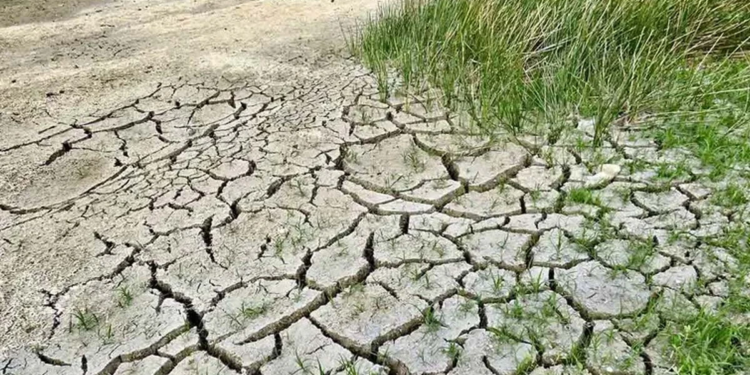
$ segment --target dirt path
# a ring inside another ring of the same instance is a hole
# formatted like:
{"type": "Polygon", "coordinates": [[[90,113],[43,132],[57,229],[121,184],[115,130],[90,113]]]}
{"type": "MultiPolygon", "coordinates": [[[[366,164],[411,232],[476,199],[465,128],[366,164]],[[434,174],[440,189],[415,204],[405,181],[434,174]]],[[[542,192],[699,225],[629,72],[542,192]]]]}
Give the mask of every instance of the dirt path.
{"type": "Polygon", "coordinates": [[[578,149],[577,140],[592,138],[591,122],[584,121],[557,139],[478,133],[465,124],[466,116],[441,110],[431,94],[380,99],[376,79],[358,64],[343,57],[340,21],[350,22],[375,7],[377,1],[138,1],[72,2],[54,12],[38,9],[0,20],[0,107],[0,374],[424,374],[481,375],[525,373],[536,375],[670,373],[669,323],[722,303],[738,263],[726,250],[701,244],[735,217],[709,198],[717,186],[691,175],[664,186],[656,167],[676,157],[633,129],[616,129],[602,150],[578,149]],[[619,168],[627,161],[637,161],[641,170],[619,168]]]}

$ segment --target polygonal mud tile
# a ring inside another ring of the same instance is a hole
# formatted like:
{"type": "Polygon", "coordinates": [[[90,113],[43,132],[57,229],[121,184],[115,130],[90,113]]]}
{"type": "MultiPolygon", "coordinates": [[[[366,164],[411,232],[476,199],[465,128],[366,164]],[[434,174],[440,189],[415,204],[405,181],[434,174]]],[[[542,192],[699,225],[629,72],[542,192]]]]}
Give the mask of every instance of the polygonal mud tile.
{"type": "Polygon", "coordinates": [[[663,369],[659,372],[674,368],[674,357],[675,351],[670,341],[672,336],[673,335],[678,333],[676,328],[673,324],[669,324],[664,328],[648,343],[644,349],[644,351],[654,366],[655,374],[657,368],[663,369]]]}
{"type": "Polygon", "coordinates": [[[404,126],[408,125],[423,126],[427,126],[424,120],[420,118],[401,111],[394,113],[392,121],[398,125],[404,126]]]}
{"type": "Polygon", "coordinates": [[[507,298],[516,287],[516,274],[510,271],[500,269],[491,265],[484,269],[469,273],[463,279],[463,283],[464,287],[463,292],[473,297],[485,300],[492,299],[498,299],[507,298]]]}
{"type": "Polygon", "coordinates": [[[516,288],[527,293],[538,293],[538,292],[550,289],[550,276],[551,268],[533,266],[521,272],[518,278],[518,286],[516,288]]]}
{"type": "Polygon", "coordinates": [[[562,207],[560,213],[567,215],[581,215],[591,217],[597,217],[600,210],[600,207],[594,205],[584,204],[571,204],[569,203],[562,207]]]}
{"type": "Polygon", "coordinates": [[[262,364],[266,363],[269,359],[273,357],[276,350],[276,337],[272,334],[269,335],[256,341],[245,343],[238,341],[236,337],[230,337],[222,341],[213,344],[218,351],[232,361],[236,363],[241,363],[243,367],[250,368],[258,368],[262,364]]]}
{"type": "Polygon", "coordinates": [[[447,114],[446,110],[434,100],[423,100],[420,102],[407,102],[402,108],[403,111],[412,115],[419,117],[428,121],[433,121],[439,119],[446,118],[447,114]]]}
{"type": "MultiPolygon", "coordinates": [[[[626,237],[638,239],[645,242],[653,240],[654,236],[659,236],[660,230],[657,229],[640,219],[633,218],[627,217],[629,218],[623,218],[619,220],[620,232],[626,237]]],[[[662,233],[667,231],[661,230],[662,233]]]]}
{"type": "Polygon", "coordinates": [[[174,262],[167,269],[159,268],[156,273],[156,279],[169,287],[172,293],[189,298],[196,310],[201,311],[208,307],[212,299],[216,297],[218,292],[240,282],[241,276],[226,269],[211,261],[210,256],[204,252],[196,252],[174,262]]]}
{"type": "Polygon", "coordinates": [[[473,262],[484,263],[494,263],[501,266],[516,270],[523,270],[526,263],[526,250],[530,243],[531,239],[531,235],[508,232],[499,230],[491,230],[468,235],[460,240],[470,254],[473,262]]]}
{"type": "Polygon", "coordinates": [[[399,129],[392,121],[382,120],[369,124],[362,124],[355,126],[352,135],[363,142],[367,142],[376,141],[399,131],[399,129]]]}
{"type": "Polygon", "coordinates": [[[417,143],[424,148],[436,154],[441,155],[447,154],[456,156],[469,155],[475,155],[482,152],[488,148],[490,141],[487,137],[463,134],[417,134],[416,139],[417,143]]]}
{"type": "Polygon", "coordinates": [[[222,163],[208,171],[212,176],[220,180],[234,180],[244,175],[248,175],[252,170],[251,164],[247,161],[238,159],[234,159],[222,163]]]}
{"type": "Polygon", "coordinates": [[[703,246],[693,250],[690,254],[693,261],[693,265],[698,271],[702,278],[710,280],[724,275],[728,275],[737,272],[739,263],[736,258],[723,248],[703,246]]]}
{"type": "Polygon", "coordinates": [[[681,207],[667,213],[654,216],[643,219],[643,222],[656,229],[664,229],[671,230],[686,231],[697,227],[697,221],[694,215],[686,209],[681,207]]]}
{"type": "Polygon", "coordinates": [[[570,307],[562,296],[550,291],[545,291],[538,294],[521,295],[511,302],[503,304],[487,304],[485,308],[488,326],[507,336],[521,339],[528,342],[538,342],[544,349],[542,360],[546,363],[552,364],[568,358],[574,347],[579,341],[583,334],[585,322],[574,309],[570,307]]]}
{"type": "Polygon", "coordinates": [[[564,231],[572,234],[576,237],[582,235],[592,232],[592,228],[587,227],[586,218],[579,215],[572,215],[570,216],[553,213],[548,215],[547,215],[545,219],[539,222],[537,226],[539,230],[548,230],[554,228],[558,228],[564,231]]]}
{"type": "Polygon", "coordinates": [[[429,204],[418,203],[399,199],[394,201],[380,205],[375,208],[377,212],[384,215],[395,214],[426,214],[435,211],[435,207],[429,204]]]}
{"type": "Polygon", "coordinates": [[[416,230],[429,231],[438,233],[442,233],[450,237],[454,238],[468,232],[470,229],[470,225],[475,222],[472,220],[461,218],[457,218],[440,213],[429,213],[431,214],[414,215],[409,217],[409,230],[416,230]]]}
{"type": "Polygon", "coordinates": [[[679,185],[680,191],[688,195],[691,199],[698,200],[702,200],[710,196],[713,192],[710,188],[699,182],[693,182],[679,185]]]}
{"type": "MultiPolygon", "coordinates": [[[[554,210],[561,198],[561,194],[555,190],[551,190],[547,191],[533,191],[527,194],[523,197],[526,213],[549,212],[554,210]]],[[[572,212],[571,214],[576,214],[580,212],[572,212]]],[[[567,207],[563,207],[563,211],[565,211],[567,207]]],[[[596,216],[594,214],[588,216],[596,216]]],[[[563,213],[569,214],[568,212],[563,213]]]]}
{"type": "Polygon", "coordinates": [[[691,319],[698,315],[699,311],[696,306],[684,295],[678,291],[667,288],[661,288],[659,297],[655,306],[655,311],[667,320],[678,321],[683,321],[691,319]]]}
{"type": "Polygon", "coordinates": [[[159,294],[150,289],[151,273],[146,266],[134,266],[123,271],[121,280],[117,282],[110,280],[95,281],[74,287],[57,301],[57,309],[62,312],[59,318],[61,325],[55,330],[49,344],[39,351],[47,357],[69,364],[79,362],[85,355],[88,369],[95,372],[101,371],[107,366],[123,357],[127,362],[147,356],[150,349],[155,350],[164,345],[188,329],[183,305],[171,299],[160,301],[159,294]]]}
{"type": "Polygon", "coordinates": [[[199,336],[197,328],[194,327],[189,330],[181,334],[165,345],[159,348],[157,352],[160,356],[170,357],[183,357],[189,353],[198,350],[200,337],[199,336]]]}
{"type": "Polygon", "coordinates": [[[495,374],[508,375],[516,374],[533,365],[537,352],[531,344],[504,338],[500,338],[485,330],[478,329],[470,332],[467,336],[463,351],[459,357],[456,367],[448,374],[453,375],[491,375],[495,374]]]}
{"type": "Polygon", "coordinates": [[[150,243],[143,248],[142,252],[138,254],[138,259],[145,262],[152,261],[158,265],[163,266],[189,254],[205,247],[201,229],[194,229],[176,231],[168,235],[156,237],[156,240],[150,243]]]}
{"type": "Polygon", "coordinates": [[[720,297],[728,297],[730,293],[730,286],[727,280],[720,280],[715,282],[708,284],[708,288],[712,295],[720,297]]]}
{"type": "Polygon", "coordinates": [[[639,241],[630,241],[618,239],[611,239],[597,245],[594,250],[597,259],[607,266],[614,268],[626,268],[644,273],[649,274],[663,270],[670,266],[671,260],[667,257],[658,253],[656,248],[648,243],[644,243],[639,241]]]}
{"type": "Polygon", "coordinates": [[[244,176],[226,183],[225,187],[221,192],[220,197],[229,202],[234,202],[239,200],[239,207],[246,206],[256,200],[260,199],[266,195],[269,187],[273,182],[275,178],[271,176],[256,173],[251,176],[244,176]]]}
{"type": "Polygon", "coordinates": [[[547,168],[540,166],[533,166],[520,170],[516,176],[511,180],[530,191],[549,191],[556,187],[562,181],[563,175],[562,168],[558,167],[547,168]]]}
{"type": "Polygon", "coordinates": [[[449,368],[453,358],[461,350],[459,345],[452,341],[456,340],[461,333],[479,324],[478,306],[471,300],[455,296],[444,301],[441,308],[436,308],[431,314],[430,321],[426,322],[415,331],[408,335],[386,343],[381,347],[379,353],[384,356],[397,360],[406,365],[411,373],[435,373],[442,372],[449,368]]]}
{"type": "Polygon", "coordinates": [[[367,281],[384,285],[397,294],[399,298],[407,300],[412,296],[417,296],[430,301],[454,292],[460,287],[456,279],[472,267],[463,261],[432,266],[422,267],[417,263],[408,263],[396,268],[387,268],[383,267],[376,270],[368,277],[367,281]]]}
{"type": "Polygon", "coordinates": [[[618,319],[614,320],[616,326],[619,330],[620,335],[628,342],[632,345],[636,345],[641,344],[654,335],[660,328],[660,324],[661,324],[659,315],[653,311],[649,311],[632,318],[618,319]]]}
{"type": "Polygon", "coordinates": [[[403,220],[404,216],[392,215],[381,216],[383,215],[368,214],[361,220],[357,226],[356,231],[360,233],[372,233],[374,243],[382,242],[391,240],[403,234],[403,220]]]}
{"type": "Polygon", "coordinates": [[[336,341],[348,347],[355,347],[364,352],[370,349],[373,342],[383,342],[402,335],[405,331],[421,322],[423,318],[423,312],[429,305],[417,298],[402,301],[395,298],[385,289],[379,285],[365,284],[358,284],[347,288],[326,305],[312,312],[310,318],[326,331],[327,336],[333,337],[336,341]]]}
{"type": "Polygon", "coordinates": [[[395,200],[396,198],[392,196],[368,190],[350,181],[345,180],[342,185],[342,191],[355,197],[356,201],[368,207],[373,207],[379,204],[395,200]]]}
{"type": "Polygon", "coordinates": [[[610,321],[596,321],[591,339],[586,351],[586,364],[593,374],[600,375],[616,374],[619,375],[640,375],[646,373],[646,367],[639,353],[628,345],[619,334],[610,321]]]}
{"type": "Polygon", "coordinates": [[[524,195],[522,191],[503,185],[503,186],[483,192],[472,191],[459,197],[445,207],[444,212],[450,215],[478,220],[489,217],[522,214],[521,199],[524,195]]]}
{"type": "Polygon", "coordinates": [[[555,275],[556,284],[593,318],[605,318],[631,315],[645,309],[651,295],[645,282],[645,278],[639,273],[627,270],[623,271],[609,269],[594,261],[588,261],[567,270],[556,270],[555,275]]]}
{"type": "Polygon", "coordinates": [[[413,122],[405,125],[405,129],[410,132],[429,133],[437,134],[449,132],[453,129],[451,125],[448,121],[440,119],[442,120],[427,122],[413,122]]]}
{"type": "Polygon", "coordinates": [[[638,191],[634,192],[634,200],[640,205],[646,208],[650,211],[660,213],[665,213],[682,208],[689,198],[675,189],[673,188],[665,192],[657,193],[638,191]]]}
{"type": "Polygon", "coordinates": [[[161,368],[170,362],[168,358],[156,356],[153,355],[137,361],[120,364],[114,374],[115,375],[127,375],[150,374],[157,374],[161,368]]]}
{"type": "Polygon", "coordinates": [[[381,191],[401,191],[413,189],[419,185],[422,181],[449,178],[448,174],[439,157],[427,154],[416,146],[410,136],[404,135],[390,138],[380,141],[376,146],[368,145],[355,145],[349,149],[345,163],[345,170],[351,174],[351,180],[367,187],[371,185],[381,191]]]}
{"type": "Polygon", "coordinates": [[[463,252],[459,250],[455,244],[444,237],[438,236],[429,232],[415,231],[401,235],[395,238],[382,241],[375,239],[375,243],[373,249],[373,254],[376,265],[393,265],[405,262],[439,262],[463,260],[464,256],[463,252]]]}
{"type": "Polygon", "coordinates": [[[475,188],[486,189],[496,185],[501,179],[506,178],[523,168],[529,157],[528,152],[520,146],[510,143],[496,146],[498,151],[489,151],[479,156],[463,157],[455,161],[456,166],[458,170],[459,177],[463,182],[468,183],[470,188],[475,188]]]}
{"type": "Polygon", "coordinates": [[[292,178],[287,181],[281,180],[277,180],[274,186],[279,186],[265,202],[267,206],[272,207],[302,209],[310,201],[313,194],[315,179],[311,176],[305,175],[292,178]],[[279,181],[282,184],[278,185],[279,181]]]}
{"type": "Polygon", "coordinates": [[[667,287],[690,295],[695,291],[698,276],[695,270],[692,266],[676,266],[654,275],[652,278],[652,284],[654,285],[667,287]]]}
{"type": "Polygon", "coordinates": [[[316,185],[321,186],[333,188],[337,186],[344,173],[343,171],[331,169],[321,169],[313,173],[316,177],[316,185]]]}
{"type": "Polygon", "coordinates": [[[177,366],[169,374],[184,375],[204,374],[227,375],[235,375],[240,374],[233,370],[216,358],[212,357],[205,352],[200,351],[192,354],[178,363],[177,366]]]}
{"type": "Polygon", "coordinates": [[[505,227],[505,225],[509,223],[510,219],[509,217],[495,217],[487,219],[475,223],[470,226],[470,233],[496,229],[500,229],[505,227]]]}
{"type": "Polygon", "coordinates": [[[335,242],[329,246],[317,252],[315,252],[311,260],[311,265],[308,269],[306,275],[308,284],[319,289],[327,289],[337,285],[348,285],[354,280],[359,279],[364,276],[369,266],[364,254],[369,234],[364,234],[359,231],[355,232],[335,242]]]}
{"type": "Polygon", "coordinates": [[[562,230],[556,228],[542,234],[537,243],[532,248],[532,264],[536,266],[568,268],[578,263],[589,259],[586,249],[569,239],[562,230]]]}
{"type": "MultiPolygon", "coordinates": [[[[311,205],[306,207],[309,212],[308,222],[310,226],[309,233],[303,233],[309,237],[310,248],[315,249],[327,244],[331,240],[347,230],[363,215],[367,212],[366,208],[355,203],[351,197],[335,189],[327,188],[318,188],[311,205]]],[[[290,232],[295,233],[291,229],[290,232]]]]}
{"type": "Polygon", "coordinates": [[[540,222],[543,218],[542,214],[538,214],[526,214],[510,216],[509,221],[504,227],[509,230],[522,232],[529,233],[538,233],[538,231],[536,223],[540,222]]]}
{"type": "Polygon", "coordinates": [[[422,186],[410,191],[403,192],[401,196],[408,200],[439,206],[445,204],[463,191],[463,188],[459,182],[447,179],[443,179],[441,180],[427,181],[422,186]]]}
{"type": "Polygon", "coordinates": [[[209,340],[215,340],[230,334],[236,334],[237,340],[249,341],[245,337],[263,337],[282,321],[294,320],[321,305],[324,300],[322,293],[306,288],[300,290],[294,280],[287,280],[273,281],[259,280],[226,294],[211,311],[207,312],[204,317],[204,325],[210,334],[209,340]]]}
{"type": "Polygon", "coordinates": [[[595,174],[586,178],[583,185],[584,188],[600,188],[606,186],[614,180],[621,171],[621,166],[622,160],[619,154],[613,157],[610,155],[605,156],[606,160],[602,160],[600,159],[593,162],[599,166],[595,170],[595,174]],[[602,164],[603,162],[608,164],[602,164]]]}
{"type": "Polygon", "coordinates": [[[325,336],[307,319],[303,318],[280,333],[282,343],[280,356],[261,367],[260,372],[266,374],[291,374],[298,373],[303,374],[324,373],[337,368],[352,357],[351,353],[325,336]]]}

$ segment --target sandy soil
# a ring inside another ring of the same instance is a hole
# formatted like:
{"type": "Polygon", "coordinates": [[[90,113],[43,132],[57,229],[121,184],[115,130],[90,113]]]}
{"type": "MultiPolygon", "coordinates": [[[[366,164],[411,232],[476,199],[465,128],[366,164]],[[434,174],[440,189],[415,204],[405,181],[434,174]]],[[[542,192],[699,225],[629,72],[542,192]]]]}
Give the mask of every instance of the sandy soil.
{"type": "Polygon", "coordinates": [[[52,115],[73,117],[77,114],[90,112],[90,108],[120,101],[124,92],[142,90],[156,82],[177,77],[223,77],[232,79],[274,74],[284,75],[286,70],[302,65],[314,64],[315,58],[341,50],[343,45],[341,27],[376,7],[377,0],[344,0],[220,1],[198,0],[56,1],[52,4],[13,0],[0,14],[0,74],[0,119],[4,138],[10,123],[34,119],[47,111],[52,115]]]}
{"type": "MultiPolygon", "coordinates": [[[[59,1],[11,0],[0,5],[0,160],[0,206],[36,206],[59,202],[77,189],[66,172],[44,170],[46,152],[17,150],[45,135],[43,131],[62,122],[73,123],[131,102],[134,98],[153,91],[161,83],[192,79],[207,82],[292,80],[300,72],[312,71],[325,65],[323,58],[332,55],[345,55],[342,29],[378,6],[376,0],[267,0],[188,0],[63,0],[59,1]]],[[[2,322],[0,326],[0,348],[37,344],[46,334],[43,330],[21,325],[18,317],[33,321],[28,312],[12,309],[9,299],[24,300],[10,291],[9,281],[14,270],[7,270],[0,279],[2,322]]],[[[95,183],[97,174],[106,174],[111,165],[102,158],[94,157],[81,162],[77,167],[93,177],[82,185],[95,183]]]]}

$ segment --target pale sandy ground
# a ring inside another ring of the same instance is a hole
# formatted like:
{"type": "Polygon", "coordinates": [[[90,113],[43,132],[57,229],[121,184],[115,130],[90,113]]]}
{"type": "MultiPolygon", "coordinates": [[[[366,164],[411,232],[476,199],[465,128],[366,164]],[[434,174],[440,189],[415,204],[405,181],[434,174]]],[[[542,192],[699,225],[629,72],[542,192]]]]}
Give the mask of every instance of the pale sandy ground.
{"type": "MultiPolygon", "coordinates": [[[[17,193],[29,192],[29,185],[45,185],[41,190],[30,189],[39,201],[54,201],[65,185],[60,174],[47,175],[36,159],[48,157],[35,152],[10,153],[9,149],[38,138],[43,130],[61,121],[70,122],[131,102],[134,98],[153,91],[160,82],[196,79],[208,81],[293,79],[296,71],[314,69],[326,64],[319,59],[332,55],[347,55],[342,30],[377,7],[377,0],[255,0],[128,0],[120,1],[64,0],[58,1],[12,0],[0,3],[0,151],[0,202],[8,204],[17,193]]],[[[45,330],[22,325],[17,318],[29,312],[11,308],[12,302],[0,297],[0,348],[34,344],[46,335],[45,330]]],[[[14,270],[4,270],[0,288],[7,287],[0,296],[12,298],[7,286],[14,270]]],[[[58,268],[70,267],[62,261],[58,268]]]]}
{"type": "Polygon", "coordinates": [[[125,92],[151,88],[155,82],[171,78],[217,76],[232,78],[285,73],[296,66],[314,63],[316,58],[342,49],[343,44],[341,25],[350,25],[353,19],[375,8],[378,2],[374,0],[348,0],[222,1],[198,0],[54,1],[47,6],[54,9],[48,12],[34,11],[39,5],[30,6],[31,10],[19,3],[37,3],[37,1],[14,1],[0,12],[0,67],[0,118],[3,122],[2,135],[6,138],[8,121],[33,119],[46,110],[55,115],[73,116],[77,113],[89,113],[92,106],[100,107],[121,101],[125,92]]]}

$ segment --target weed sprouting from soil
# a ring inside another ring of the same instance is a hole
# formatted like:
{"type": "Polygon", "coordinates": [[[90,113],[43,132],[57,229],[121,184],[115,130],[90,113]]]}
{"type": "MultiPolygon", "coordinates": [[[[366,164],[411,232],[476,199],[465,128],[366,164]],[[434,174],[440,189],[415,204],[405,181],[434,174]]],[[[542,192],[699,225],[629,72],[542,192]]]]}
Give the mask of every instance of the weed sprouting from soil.
{"type": "MultiPolygon", "coordinates": [[[[749,136],[750,74],[747,51],[750,38],[750,3],[737,0],[598,1],[576,0],[404,0],[398,5],[384,7],[349,39],[354,52],[376,73],[379,82],[387,83],[388,71],[396,71],[407,90],[420,90],[428,86],[442,90],[444,102],[461,105],[483,129],[492,130],[502,127],[514,133],[539,128],[540,123],[555,129],[572,118],[587,118],[594,120],[594,145],[602,145],[610,125],[636,122],[651,127],[665,147],[686,146],[695,150],[703,161],[727,167],[727,160],[738,158],[750,161],[750,145],[743,141],[749,136]]],[[[387,92],[392,87],[380,87],[387,92]]]]}

